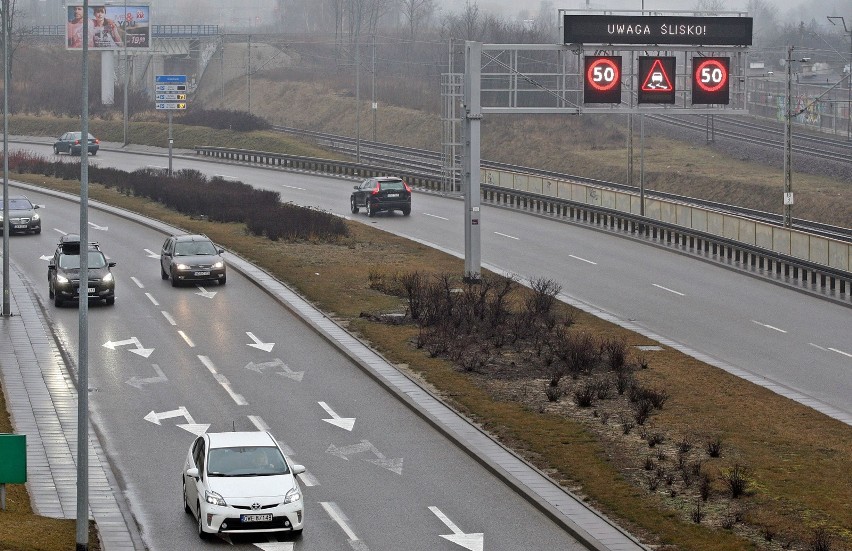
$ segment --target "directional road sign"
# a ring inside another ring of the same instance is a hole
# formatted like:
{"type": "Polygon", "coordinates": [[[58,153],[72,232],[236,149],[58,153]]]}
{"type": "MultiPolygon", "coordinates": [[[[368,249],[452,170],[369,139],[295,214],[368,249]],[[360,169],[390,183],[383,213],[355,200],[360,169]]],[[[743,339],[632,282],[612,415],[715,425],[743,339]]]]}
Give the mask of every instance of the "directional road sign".
{"type": "Polygon", "coordinates": [[[156,105],[156,109],[161,110],[186,110],[186,102],[179,103],[167,102],[157,102],[156,105]]]}
{"type": "Polygon", "coordinates": [[[186,75],[155,75],[155,97],[157,110],[186,110],[186,103],[187,79],[186,75]]]}

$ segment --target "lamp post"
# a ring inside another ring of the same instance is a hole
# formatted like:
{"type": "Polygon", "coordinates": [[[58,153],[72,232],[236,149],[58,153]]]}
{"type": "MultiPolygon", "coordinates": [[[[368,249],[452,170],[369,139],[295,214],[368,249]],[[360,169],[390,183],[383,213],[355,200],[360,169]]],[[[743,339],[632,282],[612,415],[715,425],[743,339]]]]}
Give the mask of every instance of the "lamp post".
{"type": "MultiPolygon", "coordinates": [[[[784,214],[783,218],[784,226],[788,228],[792,228],[792,209],[794,202],[792,187],[792,119],[793,115],[792,100],[792,68],[794,47],[788,45],[786,61],[786,95],[785,118],[784,151],[784,214]]],[[[803,57],[797,61],[804,62],[809,62],[810,58],[803,57]]]]}
{"type": "Polygon", "coordinates": [[[843,26],[845,32],[849,33],[850,37],[850,56],[847,62],[848,71],[846,76],[847,82],[847,112],[848,116],[847,127],[847,139],[852,141],[852,28],[847,28],[844,17],[842,16],[827,16],[827,18],[832,25],[836,25],[835,20],[840,20],[843,26]]]}

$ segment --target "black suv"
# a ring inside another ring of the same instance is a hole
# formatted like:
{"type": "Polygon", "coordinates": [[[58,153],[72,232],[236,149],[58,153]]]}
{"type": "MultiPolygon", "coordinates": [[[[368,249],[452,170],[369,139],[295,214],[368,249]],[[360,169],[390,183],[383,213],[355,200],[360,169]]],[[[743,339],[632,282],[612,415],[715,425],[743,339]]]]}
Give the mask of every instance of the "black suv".
{"type": "MultiPolygon", "coordinates": [[[[78,235],[70,234],[62,237],[53,256],[48,265],[48,274],[49,296],[57,307],[61,307],[65,300],[79,300],[79,281],[81,246],[78,235]]],[[[88,257],[88,277],[87,294],[89,300],[104,300],[107,305],[113,305],[115,300],[115,283],[111,268],[115,266],[115,262],[107,260],[97,242],[90,242],[87,248],[88,257]]]]}
{"type": "Polygon", "coordinates": [[[171,278],[173,287],[184,281],[216,281],[221,285],[226,284],[226,268],[224,260],[221,256],[223,249],[217,248],[206,235],[175,235],[167,238],[161,249],[161,276],[163,280],[171,278]]]}
{"type": "MultiPolygon", "coordinates": [[[[30,232],[37,234],[41,233],[41,222],[40,215],[35,211],[40,208],[39,205],[33,204],[25,195],[10,195],[8,203],[9,221],[10,233],[21,232],[23,233],[30,232]]],[[[2,234],[4,226],[3,221],[2,199],[0,199],[0,234],[2,234]]]]}
{"type": "Polygon", "coordinates": [[[358,213],[361,207],[365,207],[368,217],[373,217],[377,212],[399,210],[407,217],[411,211],[411,188],[399,177],[376,177],[365,180],[359,185],[354,186],[355,191],[351,194],[350,203],[352,213],[358,213]]]}

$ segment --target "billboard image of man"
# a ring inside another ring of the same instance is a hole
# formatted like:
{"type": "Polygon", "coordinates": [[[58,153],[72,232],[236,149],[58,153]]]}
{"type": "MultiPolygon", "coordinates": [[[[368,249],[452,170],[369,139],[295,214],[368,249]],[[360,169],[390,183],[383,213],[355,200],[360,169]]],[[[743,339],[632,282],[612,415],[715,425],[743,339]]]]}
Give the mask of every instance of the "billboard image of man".
{"type": "Polygon", "coordinates": [[[67,44],[69,48],[82,48],[83,32],[83,25],[85,20],[82,6],[73,6],[68,9],[69,15],[66,32],[67,44]]]}

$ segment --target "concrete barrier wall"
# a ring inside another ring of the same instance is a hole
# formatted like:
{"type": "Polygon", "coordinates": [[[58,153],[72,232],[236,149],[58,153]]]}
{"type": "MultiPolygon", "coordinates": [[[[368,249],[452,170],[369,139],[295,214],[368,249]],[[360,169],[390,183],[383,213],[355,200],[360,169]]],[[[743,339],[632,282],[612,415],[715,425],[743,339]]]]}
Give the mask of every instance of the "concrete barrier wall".
{"type": "MultiPolygon", "coordinates": [[[[852,272],[852,244],[813,235],[808,233],[758,222],[731,215],[706,210],[678,203],[645,197],[645,216],[652,219],[719,236],[840,270],[852,272]]],[[[604,189],[579,183],[553,180],[530,175],[482,169],[481,182],[521,192],[532,193],[606,208],[638,215],[642,212],[639,195],[614,190],[604,189]]]]}

